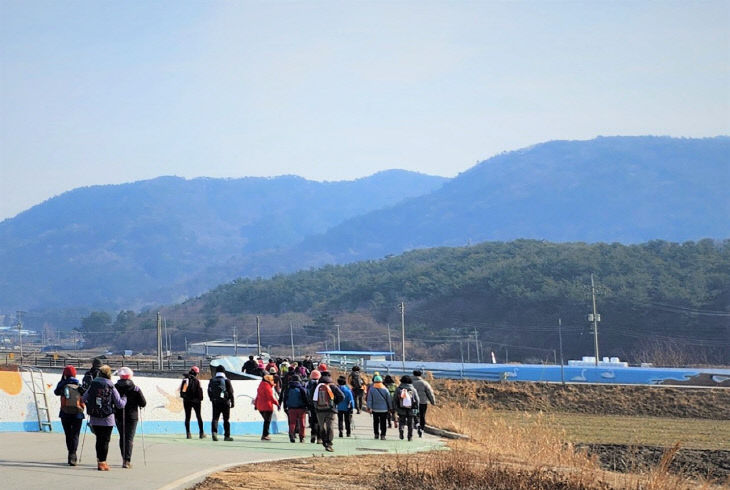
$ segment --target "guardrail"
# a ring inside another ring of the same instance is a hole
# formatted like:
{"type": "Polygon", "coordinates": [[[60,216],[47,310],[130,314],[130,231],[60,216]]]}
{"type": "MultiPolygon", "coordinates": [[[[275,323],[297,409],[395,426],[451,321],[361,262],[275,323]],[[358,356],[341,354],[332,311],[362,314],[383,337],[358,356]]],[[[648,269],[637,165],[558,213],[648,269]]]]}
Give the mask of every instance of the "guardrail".
{"type": "MultiPolygon", "coordinates": [[[[175,371],[186,372],[194,365],[206,370],[210,361],[202,358],[191,360],[166,359],[163,363],[162,370],[159,369],[157,360],[143,359],[132,359],[108,358],[101,361],[114,369],[124,366],[129,367],[136,371],[152,372],[157,371],[175,371]]],[[[51,355],[41,354],[26,355],[21,358],[18,354],[4,353],[0,357],[5,365],[19,365],[43,368],[56,368],[61,369],[70,364],[79,369],[90,368],[94,358],[84,357],[65,357],[61,356],[55,357],[51,355]]]]}

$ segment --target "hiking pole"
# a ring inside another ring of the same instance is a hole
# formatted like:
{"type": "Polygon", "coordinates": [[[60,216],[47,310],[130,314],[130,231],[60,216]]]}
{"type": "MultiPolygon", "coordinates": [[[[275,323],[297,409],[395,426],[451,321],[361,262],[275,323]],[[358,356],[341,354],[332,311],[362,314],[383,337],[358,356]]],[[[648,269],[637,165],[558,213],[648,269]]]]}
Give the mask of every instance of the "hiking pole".
{"type": "Polygon", "coordinates": [[[84,427],[84,431],[82,439],[81,451],[80,451],[78,459],[78,463],[80,464],[83,453],[84,444],[85,442],[85,438],[88,426],[89,419],[84,419],[85,422],[84,427]]]}
{"type": "Polygon", "coordinates": [[[140,409],[139,411],[140,425],[140,430],[142,438],[143,452],[143,458],[145,467],[147,467],[146,452],[146,447],[144,433],[143,427],[144,423],[142,414],[144,410],[140,409]]]}

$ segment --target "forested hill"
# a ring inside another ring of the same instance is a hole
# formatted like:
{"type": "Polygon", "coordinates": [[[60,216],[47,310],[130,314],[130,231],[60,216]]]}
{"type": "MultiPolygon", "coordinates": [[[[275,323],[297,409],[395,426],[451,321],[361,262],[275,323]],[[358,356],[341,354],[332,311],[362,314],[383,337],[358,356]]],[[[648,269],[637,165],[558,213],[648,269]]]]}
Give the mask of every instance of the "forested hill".
{"type": "MultiPolygon", "coordinates": [[[[341,324],[347,348],[384,348],[385,324],[400,324],[397,304],[404,300],[407,310],[407,335],[421,346],[423,356],[446,358],[456,356],[454,339],[464,338],[476,329],[481,340],[493,349],[513,345],[513,360],[551,351],[557,344],[557,319],[562,318],[567,355],[578,356],[592,353],[592,340],[585,317],[590,311],[590,274],[594,273],[598,287],[598,307],[601,317],[601,341],[605,353],[637,360],[641,351],[661,345],[665,350],[672,346],[714,362],[726,362],[730,347],[730,240],[677,243],[654,241],[636,245],[568,243],[560,244],[530,240],[509,242],[488,242],[473,246],[412,251],[396,257],[341,266],[333,266],[265,279],[243,279],[221,286],[196,299],[162,310],[176,338],[200,339],[229,336],[233,325],[243,326],[238,331],[244,337],[252,327],[252,315],[263,315],[266,328],[263,341],[266,345],[289,344],[289,324],[296,316],[295,331],[300,342],[324,342],[335,322],[341,324]],[[306,324],[319,324],[319,329],[301,328],[306,324]]],[[[148,333],[132,336],[124,333],[124,323],[107,326],[123,342],[154,342],[152,317],[144,314],[128,325],[147,325],[148,333]]]]}
{"type": "Polygon", "coordinates": [[[242,273],[224,265],[234,256],[245,256],[259,251],[289,246],[312,234],[321,233],[344,220],[434,190],[447,179],[410,172],[393,170],[353,181],[315,182],[296,177],[226,179],[165,177],[126,184],[80,188],[60,195],[0,223],[0,310],[82,306],[135,308],[150,303],[175,301],[233,279],[242,273]],[[222,265],[221,275],[202,274],[205,268],[222,265]]]}

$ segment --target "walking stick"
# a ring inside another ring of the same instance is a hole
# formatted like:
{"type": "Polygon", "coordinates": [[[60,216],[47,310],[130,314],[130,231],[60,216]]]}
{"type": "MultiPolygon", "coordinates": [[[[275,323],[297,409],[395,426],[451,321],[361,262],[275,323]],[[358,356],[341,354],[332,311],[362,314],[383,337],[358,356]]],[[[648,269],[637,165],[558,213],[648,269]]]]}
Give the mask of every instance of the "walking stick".
{"type": "Polygon", "coordinates": [[[144,467],[147,467],[146,452],[146,447],[144,433],[143,427],[144,423],[142,414],[144,410],[140,409],[139,411],[140,425],[140,430],[142,438],[144,467]]]}
{"type": "Polygon", "coordinates": [[[83,454],[83,450],[85,441],[85,437],[88,426],[89,419],[85,419],[84,429],[84,433],[82,439],[82,443],[81,450],[79,454],[78,461],[79,465],[81,463],[81,459],[83,454]]]}

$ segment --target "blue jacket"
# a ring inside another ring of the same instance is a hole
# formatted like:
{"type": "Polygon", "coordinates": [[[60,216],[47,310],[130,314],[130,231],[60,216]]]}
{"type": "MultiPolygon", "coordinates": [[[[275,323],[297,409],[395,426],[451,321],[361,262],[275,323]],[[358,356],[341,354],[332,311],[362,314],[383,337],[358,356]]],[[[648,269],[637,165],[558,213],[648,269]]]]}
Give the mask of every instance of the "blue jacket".
{"type": "Polygon", "coordinates": [[[380,383],[375,383],[381,385],[377,387],[375,385],[371,386],[368,392],[366,400],[367,406],[372,412],[380,412],[378,413],[387,412],[393,409],[393,402],[389,391],[380,383]]]}
{"type": "Polygon", "coordinates": [[[354,398],[351,389],[346,385],[338,385],[343,394],[345,398],[337,406],[338,412],[344,412],[351,411],[354,407],[354,398]]]}

